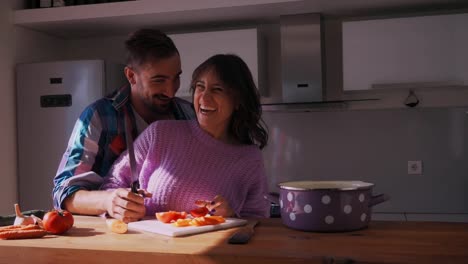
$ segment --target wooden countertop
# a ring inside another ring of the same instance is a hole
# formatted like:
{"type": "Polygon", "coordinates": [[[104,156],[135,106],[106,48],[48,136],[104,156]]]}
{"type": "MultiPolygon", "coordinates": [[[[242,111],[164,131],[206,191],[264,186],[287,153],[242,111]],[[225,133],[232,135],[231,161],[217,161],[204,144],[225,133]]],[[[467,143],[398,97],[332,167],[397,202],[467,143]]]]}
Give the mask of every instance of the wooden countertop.
{"type": "Polygon", "coordinates": [[[177,238],[143,232],[131,232],[121,235],[112,233],[107,229],[104,218],[84,216],[75,216],[75,225],[66,235],[60,236],[49,235],[40,239],[14,240],[0,240],[0,263],[155,263],[159,264],[178,263],[296,263],[468,263],[468,223],[402,222],[373,221],[366,230],[341,233],[320,233],[296,231],[283,226],[280,219],[262,219],[256,229],[256,234],[248,244],[242,245],[227,244],[226,240],[237,228],[177,238]]]}

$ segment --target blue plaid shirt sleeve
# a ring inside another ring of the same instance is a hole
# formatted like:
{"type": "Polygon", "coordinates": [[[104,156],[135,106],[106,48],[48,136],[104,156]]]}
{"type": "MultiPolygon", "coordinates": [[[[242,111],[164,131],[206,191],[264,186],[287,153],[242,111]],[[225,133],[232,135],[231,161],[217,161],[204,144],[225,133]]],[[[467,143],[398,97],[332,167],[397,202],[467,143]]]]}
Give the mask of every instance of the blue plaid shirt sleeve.
{"type": "Polygon", "coordinates": [[[54,208],[61,209],[64,201],[68,196],[81,189],[85,189],[89,190],[98,189],[102,182],[102,177],[92,170],[98,151],[101,146],[99,146],[102,128],[100,120],[96,110],[92,106],[88,106],[82,113],[75,125],[66,150],[63,156],[56,175],[54,179],[53,198],[54,208]]]}

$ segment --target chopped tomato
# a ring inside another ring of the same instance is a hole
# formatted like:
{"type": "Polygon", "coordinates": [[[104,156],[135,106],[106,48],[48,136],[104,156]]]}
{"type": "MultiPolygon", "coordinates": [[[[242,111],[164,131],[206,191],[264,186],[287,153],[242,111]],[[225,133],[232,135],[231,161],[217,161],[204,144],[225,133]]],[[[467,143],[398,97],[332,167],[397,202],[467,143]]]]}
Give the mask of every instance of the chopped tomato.
{"type": "Polygon", "coordinates": [[[164,223],[169,223],[173,221],[177,221],[179,219],[185,219],[187,215],[187,213],[186,212],[168,211],[166,212],[160,212],[156,213],[156,218],[160,221],[164,223]]]}
{"type": "Polygon", "coordinates": [[[225,222],[225,220],[223,217],[219,216],[205,216],[203,217],[197,217],[192,219],[189,223],[189,225],[194,226],[216,225],[225,222]]]}
{"type": "Polygon", "coordinates": [[[205,207],[198,207],[200,208],[196,208],[190,211],[190,213],[193,217],[197,218],[195,217],[202,217],[208,214],[209,212],[209,210],[205,207]]]}
{"type": "Polygon", "coordinates": [[[221,216],[205,216],[205,219],[208,219],[216,221],[218,223],[223,223],[225,222],[225,218],[221,216]]]}
{"type": "Polygon", "coordinates": [[[210,216],[206,216],[202,218],[204,218],[204,225],[216,225],[220,223],[218,220],[219,219],[213,218],[210,217],[210,216]]]}

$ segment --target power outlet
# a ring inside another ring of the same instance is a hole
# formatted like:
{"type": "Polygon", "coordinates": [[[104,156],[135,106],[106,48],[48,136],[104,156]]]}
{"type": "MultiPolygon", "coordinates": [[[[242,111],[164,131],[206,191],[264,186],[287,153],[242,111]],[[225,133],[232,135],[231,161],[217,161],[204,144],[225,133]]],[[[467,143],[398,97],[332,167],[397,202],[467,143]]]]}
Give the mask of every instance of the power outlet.
{"type": "Polygon", "coordinates": [[[423,172],[422,161],[420,160],[416,160],[418,161],[408,161],[407,166],[407,168],[408,174],[415,175],[421,175],[423,172]]]}

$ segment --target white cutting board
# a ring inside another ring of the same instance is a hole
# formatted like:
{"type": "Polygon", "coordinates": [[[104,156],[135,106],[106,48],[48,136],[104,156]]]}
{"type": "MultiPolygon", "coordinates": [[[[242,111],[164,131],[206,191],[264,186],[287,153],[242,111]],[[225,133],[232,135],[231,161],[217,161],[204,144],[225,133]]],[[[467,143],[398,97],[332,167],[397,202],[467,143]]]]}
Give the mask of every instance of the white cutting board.
{"type": "Polygon", "coordinates": [[[245,225],[248,221],[244,219],[232,218],[226,218],[224,223],[219,224],[215,225],[197,226],[193,226],[179,227],[174,226],[170,223],[163,223],[155,219],[145,220],[134,222],[128,223],[128,229],[131,230],[145,231],[174,237],[181,236],[191,235],[200,233],[207,232],[235,227],[245,225]]]}

